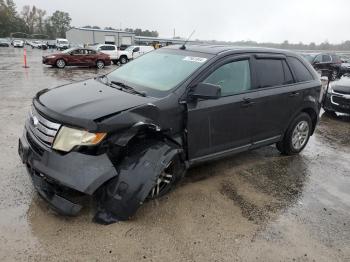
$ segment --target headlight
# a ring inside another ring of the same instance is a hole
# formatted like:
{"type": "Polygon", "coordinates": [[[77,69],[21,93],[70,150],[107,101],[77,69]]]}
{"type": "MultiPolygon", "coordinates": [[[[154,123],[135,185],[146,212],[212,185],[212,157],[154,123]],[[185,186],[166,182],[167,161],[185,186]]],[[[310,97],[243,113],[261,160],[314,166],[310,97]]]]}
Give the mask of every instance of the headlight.
{"type": "Polygon", "coordinates": [[[55,58],[57,56],[52,55],[51,56],[47,56],[46,58],[51,59],[55,58]]]}
{"type": "Polygon", "coordinates": [[[71,150],[72,150],[73,147],[80,145],[96,145],[100,143],[105,137],[107,133],[91,133],[87,131],[62,126],[59,131],[55,139],[53,146],[53,148],[59,150],[67,152],[71,150]]]}

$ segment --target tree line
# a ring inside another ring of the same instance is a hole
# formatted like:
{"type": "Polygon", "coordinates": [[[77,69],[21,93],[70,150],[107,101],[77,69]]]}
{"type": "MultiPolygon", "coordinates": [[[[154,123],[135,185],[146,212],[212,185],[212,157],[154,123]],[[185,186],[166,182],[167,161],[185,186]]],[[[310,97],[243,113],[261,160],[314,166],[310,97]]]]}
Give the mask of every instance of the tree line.
{"type": "MultiPolygon", "coordinates": [[[[57,37],[65,37],[65,33],[70,27],[71,19],[68,13],[58,10],[54,12],[51,16],[47,16],[47,12],[34,6],[27,5],[23,7],[22,11],[18,14],[16,6],[13,0],[0,0],[0,37],[7,37],[11,36],[11,33],[19,32],[24,33],[28,35],[32,35],[34,34],[43,36],[43,38],[47,37],[53,39],[57,37]]],[[[17,34],[13,37],[23,37],[23,35],[17,34]]]]}

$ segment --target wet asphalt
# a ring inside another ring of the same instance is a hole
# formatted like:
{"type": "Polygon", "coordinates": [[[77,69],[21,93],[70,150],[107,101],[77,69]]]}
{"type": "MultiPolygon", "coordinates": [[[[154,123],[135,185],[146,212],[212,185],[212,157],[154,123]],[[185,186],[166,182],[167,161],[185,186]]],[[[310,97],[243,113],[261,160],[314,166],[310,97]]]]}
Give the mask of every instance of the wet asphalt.
{"type": "Polygon", "coordinates": [[[91,222],[93,210],[86,207],[78,217],[70,218],[59,216],[49,209],[46,203],[38,197],[17,154],[18,137],[22,134],[24,122],[33,96],[42,89],[93,77],[112,70],[117,66],[111,66],[101,70],[82,68],[68,68],[61,70],[41,65],[41,56],[51,52],[28,49],[28,69],[23,68],[23,49],[0,48],[0,261],[328,261],[350,261],[350,117],[344,115],[336,117],[323,114],[314,135],[301,155],[290,157],[281,156],[274,146],[267,147],[203,165],[190,170],[187,176],[175,190],[161,199],[144,204],[132,220],[107,226],[98,225],[91,222]]]}

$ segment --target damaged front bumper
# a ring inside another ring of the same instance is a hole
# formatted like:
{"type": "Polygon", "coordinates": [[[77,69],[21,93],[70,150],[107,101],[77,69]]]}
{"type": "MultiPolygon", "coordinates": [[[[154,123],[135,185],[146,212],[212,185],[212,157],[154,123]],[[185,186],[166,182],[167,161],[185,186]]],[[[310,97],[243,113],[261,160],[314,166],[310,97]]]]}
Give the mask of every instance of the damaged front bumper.
{"type": "Polygon", "coordinates": [[[106,154],[97,155],[95,156],[84,154],[77,152],[72,152],[63,155],[48,148],[44,148],[37,139],[28,132],[25,131],[24,135],[19,139],[18,152],[22,161],[26,166],[35,187],[38,192],[50,205],[56,211],[61,214],[70,216],[77,215],[81,209],[84,197],[92,196],[97,189],[105,182],[113,177],[118,176],[115,168],[106,154]]]}

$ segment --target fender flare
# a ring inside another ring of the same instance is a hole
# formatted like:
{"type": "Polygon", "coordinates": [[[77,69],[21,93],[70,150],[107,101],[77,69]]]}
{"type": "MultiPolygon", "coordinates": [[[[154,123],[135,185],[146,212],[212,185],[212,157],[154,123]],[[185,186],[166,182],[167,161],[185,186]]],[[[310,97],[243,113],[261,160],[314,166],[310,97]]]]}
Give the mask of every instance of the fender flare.
{"type": "Polygon", "coordinates": [[[154,141],[146,141],[142,144],[135,145],[131,152],[123,159],[118,167],[118,175],[110,180],[103,186],[99,190],[96,196],[98,197],[97,206],[97,211],[94,217],[94,221],[101,224],[110,224],[119,221],[128,220],[137,210],[143,203],[151,190],[156,183],[156,179],[161,172],[177,154],[181,154],[182,150],[176,145],[168,141],[154,141]]]}

